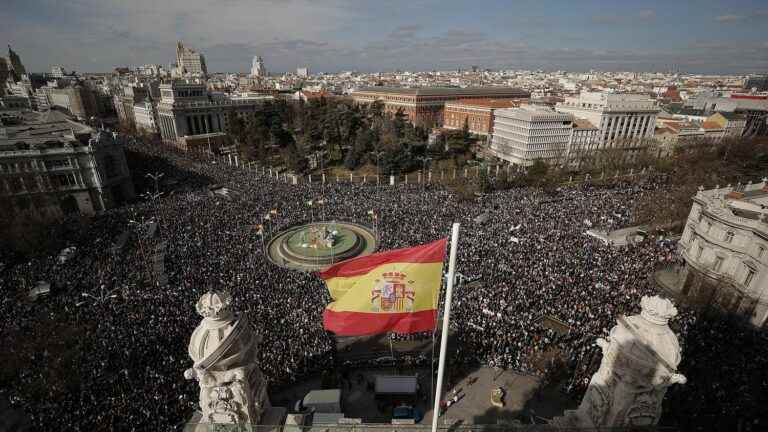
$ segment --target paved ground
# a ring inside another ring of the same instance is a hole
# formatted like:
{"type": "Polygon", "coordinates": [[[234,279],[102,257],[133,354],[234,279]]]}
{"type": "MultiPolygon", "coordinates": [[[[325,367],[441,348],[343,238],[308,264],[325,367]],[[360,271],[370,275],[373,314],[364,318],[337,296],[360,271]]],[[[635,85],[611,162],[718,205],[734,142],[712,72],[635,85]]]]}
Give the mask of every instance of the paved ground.
{"type": "MultiPolygon", "coordinates": [[[[446,388],[446,395],[452,395],[454,390],[459,397],[459,401],[451,406],[442,416],[445,424],[494,424],[511,422],[516,420],[525,423],[540,422],[542,418],[548,418],[561,414],[564,409],[576,407],[576,402],[564,397],[557,387],[540,388],[540,381],[537,377],[487,368],[481,368],[457,375],[461,378],[454,384],[446,388]],[[490,402],[491,390],[501,386],[505,392],[505,406],[501,408],[493,407],[490,402]]],[[[373,381],[377,374],[418,374],[422,393],[416,405],[425,415],[421,423],[427,425],[431,423],[432,412],[430,371],[425,369],[384,367],[376,369],[364,369],[348,371],[347,379],[342,381],[344,411],[347,418],[360,418],[365,423],[389,423],[391,419],[391,408],[378,405],[368,383],[373,381]]],[[[321,378],[317,376],[295,385],[278,390],[271,395],[273,406],[291,406],[311,390],[321,389],[321,378]]]]}
{"type": "Polygon", "coordinates": [[[587,234],[592,236],[604,242],[611,241],[615,247],[625,246],[631,242],[643,240],[641,239],[635,238],[635,233],[639,230],[647,230],[646,226],[641,225],[639,226],[633,226],[607,232],[606,230],[596,229],[591,229],[587,231],[587,234]]]}

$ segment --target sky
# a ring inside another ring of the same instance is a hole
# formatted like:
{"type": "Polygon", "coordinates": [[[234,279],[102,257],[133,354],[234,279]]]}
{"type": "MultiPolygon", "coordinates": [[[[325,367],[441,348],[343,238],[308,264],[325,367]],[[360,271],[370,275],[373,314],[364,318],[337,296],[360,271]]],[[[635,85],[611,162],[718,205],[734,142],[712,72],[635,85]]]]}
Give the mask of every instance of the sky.
{"type": "Polygon", "coordinates": [[[309,65],[311,72],[422,70],[451,70],[476,65],[482,68],[584,71],[592,69],[611,71],[680,71],[686,73],[718,73],[747,74],[768,72],[768,0],[729,0],[725,1],[687,0],[565,0],[479,0],[465,1],[443,0],[3,0],[0,9],[0,44],[11,44],[20,55],[28,70],[42,72],[57,64],[82,72],[107,72],[118,66],[173,63],[177,39],[205,54],[210,72],[248,72],[254,55],[262,56],[269,71],[276,72],[294,71],[298,67],[309,65]]]}

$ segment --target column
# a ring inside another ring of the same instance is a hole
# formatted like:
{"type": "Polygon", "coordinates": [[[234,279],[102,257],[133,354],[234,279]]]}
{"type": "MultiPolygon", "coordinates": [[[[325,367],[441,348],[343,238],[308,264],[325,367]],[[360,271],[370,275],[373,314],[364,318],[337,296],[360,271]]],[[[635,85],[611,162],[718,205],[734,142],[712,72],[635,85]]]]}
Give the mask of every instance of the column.
{"type": "Polygon", "coordinates": [[[200,117],[202,117],[202,120],[204,133],[210,133],[210,126],[208,122],[208,116],[204,114],[200,117]]]}

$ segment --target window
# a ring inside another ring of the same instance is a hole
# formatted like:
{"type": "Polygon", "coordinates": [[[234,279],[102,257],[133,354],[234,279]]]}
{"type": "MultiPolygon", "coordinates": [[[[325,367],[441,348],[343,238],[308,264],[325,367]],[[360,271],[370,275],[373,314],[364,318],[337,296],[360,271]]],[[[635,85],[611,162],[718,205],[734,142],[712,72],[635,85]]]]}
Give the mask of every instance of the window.
{"type": "Polygon", "coordinates": [[[761,258],[764,256],[766,249],[764,246],[758,246],[757,259],[761,258]]]}
{"type": "Polygon", "coordinates": [[[729,232],[726,232],[724,239],[725,242],[730,243],[732,242],[734,237],[734,233],[731,231],[727,231],[729,232]]]}
{"type": "Polygon", "coordinates": [[[704,250],[702,246],[700,245],[699,244],[697,251],[696,259],[700,259],[704,250]]]}
{"type": "Polygon", "coordinates": [[[755,270],[748,266],[746,266],[746,274],[744,280],[744,287],[749,288],[756,274],[755,270]]]}
{"type": "Polygon", "coordinates": [[[718,256],[716,256],[712,267],[715,272],[719,272],[722,266],[722,264],[724,260],[722,257],[718,256]]]}
{"type": "Polygon", "coordinates": [[[706,228],[705,233],[708,234],[710,233],[712,227],[712,223],[711,222],[707,222],[706,224],[706,228]]]}

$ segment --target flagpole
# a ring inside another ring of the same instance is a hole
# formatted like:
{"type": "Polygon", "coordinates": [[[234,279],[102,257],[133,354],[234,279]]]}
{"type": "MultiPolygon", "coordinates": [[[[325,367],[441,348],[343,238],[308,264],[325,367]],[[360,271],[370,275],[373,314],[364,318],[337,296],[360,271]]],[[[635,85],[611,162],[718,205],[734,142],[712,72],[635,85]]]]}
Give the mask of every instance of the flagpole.
{"type": "Polygon", "coordinates": [[[440,412],[440,405],[445,365],[447,346],[450,314],[456,262],[456,256],[460,223],[454,223],[452,227],[451,246],[449,261],[448,279],[444,304],[444,313],[442,327],[440,350],[437,381],[437,386],[434,399],[434,406],[432,416],[432,432],[437,432],[438,420],[440,412]]]}

